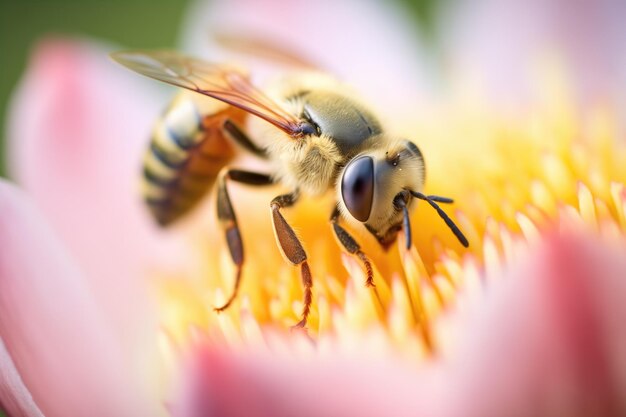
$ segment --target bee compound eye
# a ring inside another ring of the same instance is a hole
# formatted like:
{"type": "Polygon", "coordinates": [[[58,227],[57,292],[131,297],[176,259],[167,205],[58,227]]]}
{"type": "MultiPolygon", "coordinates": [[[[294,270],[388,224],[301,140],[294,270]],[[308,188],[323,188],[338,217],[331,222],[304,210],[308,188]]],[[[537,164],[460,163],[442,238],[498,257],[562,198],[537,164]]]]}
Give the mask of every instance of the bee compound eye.
{"type": "Polygon", "coordinates": [[[369,218],[372,206],[374,190],[374,167],[373,158],[366,156],[362,156],[351,161],[345,168],[341,182],[341,193],[344,204],[352,216],[359,221],[364,222],[369,218]]]}

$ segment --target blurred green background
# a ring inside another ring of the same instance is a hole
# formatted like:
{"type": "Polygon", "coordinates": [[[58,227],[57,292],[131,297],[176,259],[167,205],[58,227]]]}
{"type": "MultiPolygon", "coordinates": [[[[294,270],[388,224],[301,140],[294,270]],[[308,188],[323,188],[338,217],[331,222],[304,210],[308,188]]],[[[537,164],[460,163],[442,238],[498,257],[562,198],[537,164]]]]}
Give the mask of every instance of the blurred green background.
{"type": "Polygon", "coordinates": [[[10,97],[24,70],[32,46],[43,36],[47,34],[72,35],[106,40],[130,47],[174,47],[178,33],[178,27],[187,4],[189,0],[17,0],[0,0],[0,159],[0,176],[6,176],[6,165],[3,151],[6,134],[6,115],[10,97]]]}
{"type": "MultiPolygon", "coordinates": [[[[31,47],[43,36],[51,34],[90,37],[114,42],[127,47],[150,48],[175,46],[179,30],[178,26],[189,0],[0,0],[0,176],[7,176],[5,156],[3,151],[6,135],[6,115],[11,94],[16,86],[25,68],[31,47]]],[[[426,36],[432,35],[433,16],[437,0],[397,0],[408,6],[416,22],[426,36]]]]}

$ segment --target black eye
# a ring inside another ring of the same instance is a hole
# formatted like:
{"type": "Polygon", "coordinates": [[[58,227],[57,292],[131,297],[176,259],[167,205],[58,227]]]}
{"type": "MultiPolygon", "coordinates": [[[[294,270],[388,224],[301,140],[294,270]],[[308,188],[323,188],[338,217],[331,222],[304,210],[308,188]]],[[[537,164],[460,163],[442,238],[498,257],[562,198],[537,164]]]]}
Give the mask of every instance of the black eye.
{"type": "Polygon", "coordinates": [[[350,214],[356,219],[364,223],[369,217],[372,205],[374,181],[374,166],[372,158],[364,156],[356,159],[349,163],[344,172],[341,184],[341,192],[343,201],[350,214]]]}

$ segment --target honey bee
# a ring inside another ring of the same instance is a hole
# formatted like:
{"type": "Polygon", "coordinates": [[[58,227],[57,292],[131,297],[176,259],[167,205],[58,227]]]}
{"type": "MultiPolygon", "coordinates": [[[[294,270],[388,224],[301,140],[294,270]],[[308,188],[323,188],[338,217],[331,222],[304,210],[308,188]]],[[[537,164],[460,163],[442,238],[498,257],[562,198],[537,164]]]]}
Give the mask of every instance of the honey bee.
{"type": "Polygon", "coordinates": [[[399,231],[404,230],[407,248],[411,247],[410,212],[417,200],[423,200],[433,207],[461,243],[467,248],[468,240],[437,203],[452,203],[453,199],[424,194],[425,165],[422,153],[412,141],[390,135],[375,115],[342,84],[326,76],[302,72],[262,90],[254,86],[247,74],[238,68],[210,63],[171,51],[130,51],[113,53],[112,59],[141,74],[186,89],[176,97],[157,124],[145,158],[143,176],[145,200],[158,223],[165,226],[184,216],[217,181],[217,215],[236,268],[234,288],[228,300],[217,311],[228,308],[237,295],[244,261],[242,238],[234,208],[227,187],[229,181],[258,186],[281,183],[291,192],[275,197],[269,205],[277,245],[286,261],[299,268],[304,289],[303,311],[297,327],[305,327],[311,306],[313,281],[305,248],[280,210],[295,205],[301,195],[318,196],[334,190],[337,202],[330,216],[330,223],[339,244],[344,250],[360,259],[366,272],[368,286],[374,286],[371,262],[357,242],[341,223],[342,219],[365,226],[385,251],[395,242],[399,231]],[[235,154],[235,143],[256,156],[268,160],[273,169],[272,173],[260,173],[228,167],[235,154]],[[216,99],[206,101],[201,95],[216,99]]]}

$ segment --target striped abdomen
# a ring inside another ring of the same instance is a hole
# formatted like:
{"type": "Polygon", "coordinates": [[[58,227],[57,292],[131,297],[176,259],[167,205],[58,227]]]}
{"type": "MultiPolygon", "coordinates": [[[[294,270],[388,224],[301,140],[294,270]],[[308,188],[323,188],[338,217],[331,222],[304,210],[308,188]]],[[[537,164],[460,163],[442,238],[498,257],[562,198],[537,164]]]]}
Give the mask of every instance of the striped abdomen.
{"type": "Polygon", "coordinates": [[[219,171],[234,157],[234,149],[222,131],[222,126],[225,119],[241,118],[241,114],[221,103],[192,93],[183,92],[176,97],[154,128],[151,141],[145,155],[143,169],[143,192],[145,200],[158,223],[162,225],[167,225],[176,220],[193,208],[214,183],[219,171]]]}

